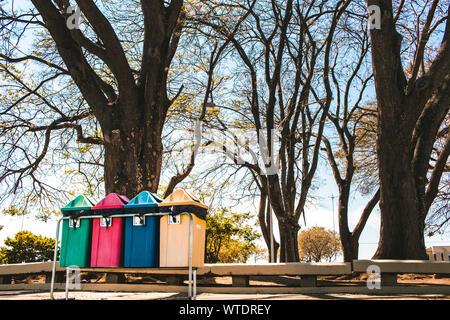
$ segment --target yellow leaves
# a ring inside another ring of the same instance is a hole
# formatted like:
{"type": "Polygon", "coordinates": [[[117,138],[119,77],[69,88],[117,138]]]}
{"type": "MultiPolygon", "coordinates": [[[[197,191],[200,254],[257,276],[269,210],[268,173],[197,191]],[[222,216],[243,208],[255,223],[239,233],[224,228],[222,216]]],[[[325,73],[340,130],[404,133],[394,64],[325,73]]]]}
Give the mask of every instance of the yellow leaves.
{"type": "Polygon", "coordinates": [[[87,146],[82,147],[79,147],[77,148],[79,152],[83,153],[89,151],[90,147],[86,145],[87,146]]]}
{"type": "Polygon", "coordinates": [[[9,206],[8,208],[4,209],[3,209],[2,213],[7,215],[14,216],[19,215],[20,211],[18,208],[13,205],[9,206]]]}
{"type": "Polygon", "coordinates": [[[339,254],[342,250],[339,237],[336,232],[328,230],[322,227],[313,227],[309,229],[301,231],[298,236],[299,254],[301,260],[309,262],[330,261],[339,254]]]}
{"type": "Polygon", "coordinates": [[[200,71],[202,71],[207,72],[208,70],[208,66],[206,64],[200,63],[197,65],[192,67],[192,72],[197,73],[200,71]]]}
{"type": "Polygon", "coordinates": [[[77,148],[80,153],[85,153],[91,149],[92,147],[92,145],[87,144],[84,146],[78,146],[78,148],[77,148]]]}

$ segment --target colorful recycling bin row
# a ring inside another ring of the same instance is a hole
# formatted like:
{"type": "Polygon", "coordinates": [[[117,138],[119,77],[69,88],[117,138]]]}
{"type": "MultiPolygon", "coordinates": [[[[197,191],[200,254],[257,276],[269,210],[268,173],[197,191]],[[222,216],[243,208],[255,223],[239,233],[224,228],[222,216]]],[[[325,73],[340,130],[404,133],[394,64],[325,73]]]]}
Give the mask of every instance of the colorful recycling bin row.
{"type": "Polygon", "coordinates": [[[60,257],[60,266],[100,267],[187,267],[189,263],[189,247],[190,217],[182,213],[188,212],[192,214],[193,220],[193,231],[192,266],[197,267],[204,265],[204,256],[207,206],[191,193],[183,189],[177,189],[165,199],[154,193],[143,191],[131,200],[124,196],[113,193],[109,194],[95,205],[87,196],[79,196],[61,209],[63,216],[71,218],[63,220],[60,257]],[[99,217],[78,219],[83,216],[98,216],[99,217]],[[144,216],[150,213],[160,213],[160,215],[144,216]],[[115,217],[115,215],[130,215],[130,217],[115,217]]]}

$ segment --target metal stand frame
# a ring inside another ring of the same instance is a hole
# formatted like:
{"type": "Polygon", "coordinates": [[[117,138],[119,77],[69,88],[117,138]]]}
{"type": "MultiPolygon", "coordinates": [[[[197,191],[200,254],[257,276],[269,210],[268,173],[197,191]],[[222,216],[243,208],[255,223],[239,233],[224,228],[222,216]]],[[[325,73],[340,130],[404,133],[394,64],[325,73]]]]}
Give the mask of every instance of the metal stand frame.
{"type": "MultiPolygon", "coordinates": [[[[193,232],[193,218],[192,213],[184,212],[180,214],[185,214],[190,217],[189,238],[189,250],[188,273],[188,298],[194,300],[196,299],[196,270],[193,270],[192,262],[193,232]]],[[[54,255],[52,270],[52,273],[50,289],[50,298],[55,301],[54,292],[54,286],[55,278],[59,236],[60,225],[63,220],[68,220],[73,218],[70,217],[63,217],[58,220],[57,224],[56,233],[54,255]]],[[[69,280],[68,282],[69,267],[66,267],[66,281],[65,296],[65,300],[69,300],[68,295],[69,280]]],[[[89,219],[102,218],[102,215],[91,215],[89,216],[81,216],[76,219],[89,219]]],[[[172,214],[168,212],[166,213],[152,213],[141,215],[142,216],[163,216],[172,214]]],[[[115,215],[111,215],[112,218],[117,217],[132,217],[137,215],[135,214],[123,214],[115,215]]]]}

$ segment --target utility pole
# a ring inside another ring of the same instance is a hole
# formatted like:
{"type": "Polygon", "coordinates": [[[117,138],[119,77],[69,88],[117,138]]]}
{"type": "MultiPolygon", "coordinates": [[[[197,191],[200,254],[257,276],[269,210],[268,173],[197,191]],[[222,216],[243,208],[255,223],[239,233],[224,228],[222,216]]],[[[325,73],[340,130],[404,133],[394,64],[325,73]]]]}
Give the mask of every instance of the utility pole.
{"type": "Polygon", "coordinates": [[[335,227],[335,220],[334,205],[334,199],[335,197],[333,193],[331,197],[330,197],[332,200],[332,207],[333,223],[333,231],[336,232],[335,227]]]}
{"type": "Polygon", "coordinates": [[[269,215],[269,229],[270,241],[270,245],[269,262],[272,263],[274,262],[274,248],[273,229],[272,212],[271,208],[270,201],[267,197],[267,201],[268,209],[267,211],[269,215]]]}

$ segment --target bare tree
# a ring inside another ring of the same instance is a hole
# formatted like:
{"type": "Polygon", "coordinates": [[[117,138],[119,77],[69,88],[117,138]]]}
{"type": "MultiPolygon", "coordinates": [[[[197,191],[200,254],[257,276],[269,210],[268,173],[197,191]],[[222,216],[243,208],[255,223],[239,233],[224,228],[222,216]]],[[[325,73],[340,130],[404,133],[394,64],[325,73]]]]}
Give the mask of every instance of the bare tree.
{"type": "MultiPolygon", "coordinates": [[[[334,41],[338,43],[346,41],[346,46],[336,44],[333,48],[333,61],[330,67],[332,79],[328,79],[328,86],[333,87],[337,97],[333,102],[335,106],[334,110],[329,110],[328,117],[334,128],[330,133],[323,135],[324,148],[336,183],[339,189],[338,204],[338,217],[339,233],[343,251],[344,261],[351,261],[358,258],[359,238],[372,211],[378,202],[380,193],[376,191],[368,202],[361,215],[358,223],[351,232],[349,228],[349,210],[351,190],[355,188],[354,177],[362,174],[366,180],[369,173],[377,170],[370,169],[370,158],[358,159],[358,153],[370,153],[370,147],[375,144],[375,132],[367,123],[374,122],[376,127],[375,110],[367,107],[366,91],[370,85],[373,76],[370,69],[366,67],[368,63],[369,42],[367,30],[367,20],[356,14],[358,7],[357,3],[348,10],[345,21],[340,27],[342,31],[341,38],[334,41]],[[355,57],[351,63],[344,57],[355,57]]],[[[377,163],[372,163],[372,167],[377,163]]]]}
{"type": "MultiPolygon", "coordinates": [[[[215,106],[225,113],[217,115],[214,125],[222,132],[230,132],[237,127],[254,132],[260,147],[260,151],[248,149],[237,143],[237,147],[248,152],[250,159],[246,159],[237,151],[232,153],[228,148],[223,148],[236,165],[244,167],[251,171],[260,193],[259,220],[267,245],[271,236],[267,228],[267,207],[265,203],[267,197],[278,221],[280,232],[280,262],[299,261],[297,233],[300,227],[298,222],[308,200],[308,196],[318,164],[321,139],[326,122],[327,112],[332,99],[332,93],[317,74],[319,69],[321,77],[329,77],[330,55],[334,33],[338,22],[349,2],[337,1],[330,4],[319,1],[288,1],[281,3],[274,1],[267,1],[254,4],[241,5],[251,14],[238,33],[231,33],[222,20],[203,19],[198,21],[211,28],[218,35],[230,40],[234,48],[233,56],[236,67],[233,82],[237,89],[231,92],[235,101],[216,102],[215,106]],[[279,131],[280,141],[279,145],[275,145],[274,132],[279,131]],[[330,27],[325,30],[317,27],[325,24],[330,27]],[[322,90],[312,90],[316,85],[322,86],[322,90]],[[226,107],[233,102],[238,108],[226,107]]],[[[237,133],[232,141],[240,141],[237,133]]]]}

